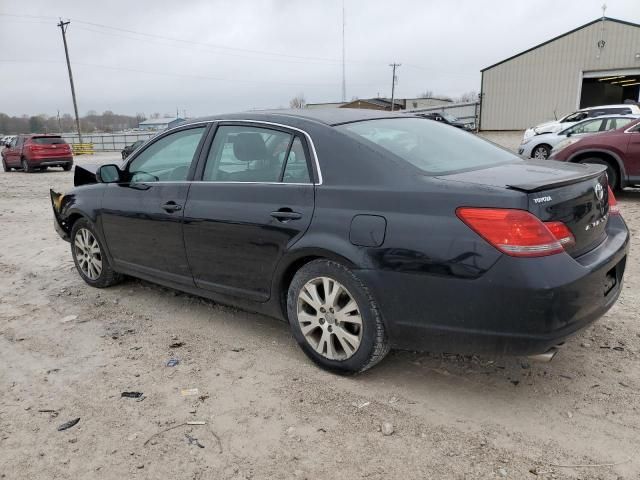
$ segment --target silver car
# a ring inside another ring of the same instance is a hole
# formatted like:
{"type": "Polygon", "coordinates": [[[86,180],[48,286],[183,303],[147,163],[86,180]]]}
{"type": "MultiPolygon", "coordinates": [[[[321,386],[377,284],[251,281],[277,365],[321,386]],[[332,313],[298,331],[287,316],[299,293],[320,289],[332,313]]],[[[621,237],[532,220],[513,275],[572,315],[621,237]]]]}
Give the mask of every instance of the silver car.
{"type": "Polygon", "coordinates": [[[547,159],[550,155],[552,149],[557,145],[569,137],[580,137],[623,127],[623,126],[640,117],[640,115],[608,115],[591,118],[575,124],[568,128],[555,132],[544,133],[524,139],[518,150],[518,154],[526,158],[547,159]]]}

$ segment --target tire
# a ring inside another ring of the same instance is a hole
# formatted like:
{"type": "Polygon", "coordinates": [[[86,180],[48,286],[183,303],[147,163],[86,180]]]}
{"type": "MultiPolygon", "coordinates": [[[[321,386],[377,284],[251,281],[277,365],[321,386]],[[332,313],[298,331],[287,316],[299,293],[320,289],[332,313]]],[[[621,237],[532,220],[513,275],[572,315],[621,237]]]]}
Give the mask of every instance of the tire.
{"type": "Polygon", "coordinates": [[[541,144],[539,145],[538,145],[533,149],[531,154],[531,158],[542,160],[546,160],[550,156],[551,150],[550,146],[545,144],[541,144]]]}
{"type": "Polygon", "coordinates": [[[48,170],[48,167],[46,166],[42,167],[39,167],[39,170],[43,172],[44,172],[48,170]]]}
{"type": "Polygon", "coordinates": [[[122,275],[113,270],[106,255],[103,254],[104,249],[94,228],[90,222],[85,218],[81,218],[74,223],[71,234],[71,251],[75,266],[82,279],[88,284],[97,288],[105,288],[119,283],[122,279],[122,275]]]}
{"type": "Polygon", "coordinates": [[[34,171],[25,158],[22,158],[21,163],[22,168],[23,172],[27,173],[31,173],[34,171]]]}
{"type": "Polygon", "coordinates": [[[65,171],[70,171],[72,167],[72,164],[66,164],[62,166],[64,172],[65,171]]]}
{"type": "Polygon", "coordinates": [[[6,159],[2,158],[2,163],[3,171],[5,172],[9,172],[13,169],[7,165],[5,160],[6,159]]]}
{"type": "Polygon", "coordinates": [[[319,366],[327,370],[342,374],[353,374],[362,372],[373,366],[383,359],[389,351],[389,343],[379,309],[369,290],[353,272],[342,264],[328,260],[314,260],[304,265],[295,275],[288,289],[287,302],[288,319],[294,337],[306,355],[319,366]],[[325,288],[329,290],[329,299],[325,292],[325,288]]]}
{"type": "Polygon", "coordinates": [[[622,189],[622,187],[619,180],[617,171],[610,162],[601,158],[597,157],[593,157],[582,160],[578,163],[585,164],[591,164],[602,165],[607,167],[607,173],[609,185],[613,191],[618,191],[622,189]]]}

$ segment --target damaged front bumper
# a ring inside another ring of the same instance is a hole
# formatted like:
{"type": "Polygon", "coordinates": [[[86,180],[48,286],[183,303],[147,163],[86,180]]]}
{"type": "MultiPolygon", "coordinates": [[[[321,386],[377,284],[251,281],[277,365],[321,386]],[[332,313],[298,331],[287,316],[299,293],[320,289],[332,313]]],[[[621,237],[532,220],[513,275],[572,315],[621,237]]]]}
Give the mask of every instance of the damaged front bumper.
{"type": "Polygon", "coordinates": [[[54,227],[56,231],[62,239],[68,242],[70,241],[70,228],[62,217],[61,213],[64,200],[64,194],[58,193],[51,189],[50,190],[50,195],[53,213],[54,213],[54,227]]]}

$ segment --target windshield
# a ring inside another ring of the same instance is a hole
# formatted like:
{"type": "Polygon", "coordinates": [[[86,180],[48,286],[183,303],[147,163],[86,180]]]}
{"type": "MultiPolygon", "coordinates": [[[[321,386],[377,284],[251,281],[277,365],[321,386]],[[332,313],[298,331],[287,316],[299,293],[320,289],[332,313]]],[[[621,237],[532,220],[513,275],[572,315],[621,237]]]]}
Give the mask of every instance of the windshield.
{"type": "Polygon", "coordinates": [[[442,174],[484,168],[506,162],[523,161],[520,157],[472,134],[441,124],[418,118],[397,118],[363,121],[341,125],[336,128],[355,136],[359,140],[372,143],[392,153],[428,174],[442,174]]]}
{"type": "Polygon", "coordinates": [[[458,118],[450,114],[444,113],[440,114],[447,120],[450,122],[457,122],[458,120],[458,118]]]}
{"type": "Polygon", "coordinates": [[[588,114],[587,112],[576,112],[566,116],[566,117],[560,120],[561,123],[568,122],[575,122],[580,121],[586,118],[587,118],[588,114]]]}

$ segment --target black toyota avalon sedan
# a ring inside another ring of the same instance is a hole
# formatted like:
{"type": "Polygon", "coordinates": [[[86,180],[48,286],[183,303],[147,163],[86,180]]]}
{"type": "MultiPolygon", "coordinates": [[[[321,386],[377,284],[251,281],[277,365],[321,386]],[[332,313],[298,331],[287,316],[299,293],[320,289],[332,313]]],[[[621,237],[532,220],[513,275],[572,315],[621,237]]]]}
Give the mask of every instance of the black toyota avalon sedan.
{"type": "Polygon", "coordinates": [[[93,287],[108,287],[129,275],[289,321],[296,342],[316,364],[337,372],[360,372],[379,362],[391,348],[454,352],[552,356],[557,345],[604,314],[615,302],[621,290],[630,237],[601,166],[525,160],[482,139],[427,119],[367,110],[334,109],[258,112],[217,116],[191,121],[155,137],[119,165],[75,168],[75,188],[63,195],[51,191],[56,230],[69,244],[79,275],[93,287]]]}

